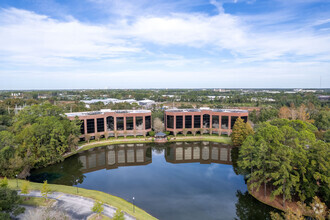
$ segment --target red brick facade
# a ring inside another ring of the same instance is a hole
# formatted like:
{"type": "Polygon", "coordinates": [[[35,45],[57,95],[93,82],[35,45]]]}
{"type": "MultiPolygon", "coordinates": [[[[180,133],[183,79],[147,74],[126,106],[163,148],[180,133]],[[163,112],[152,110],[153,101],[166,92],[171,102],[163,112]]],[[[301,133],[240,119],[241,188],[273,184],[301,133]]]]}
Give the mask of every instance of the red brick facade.
{"type": "Polygon", "coordinates": [[[177,133],[185,131],[190,132],[200,132],[201,128],[205,130],[205,132],[216,133],[225,133],[229,135],[231,134],[233,125],[235,121],[238,117],[242,118],[247,122],[248,115],[248,111],[244,110],[238,110],[216,109],[174,109],[172,110],[166,110],[165,113],[165,119],[164,117],[165,123],[166,131],[175,132],[177,133]],[[187,116],[191,116],[191,127],[186,127],[186,122],[187,116]],[[197,122],[195,124],[195,116],[200,117],[199,127],[197,122]],[[217,124],[213,122],[214,117],[218,117],[217,124]],[[208,123],[203,123],[205,122],[204,117],[207,118],[208,116],[208,123]],[[177,121],[180,117],[179,128],[177,121]],[[182,118],[182,123],[180,122],[182,118]],[[171,121],[173,119],[173,123],[171,121]],[[197,127],[195,126],[197,123],[197,127]]]}
{"type": "Polygon", "coordinates": [[[151,130],[151,111],[147,110],[112,110],[114,111],[108,110],[103,110],[96,112],[85,112],[69,113],[65,113],[70,120],[74,120],[76,116],[83,122],[82,137],[86,134],[93,136],[97,133],[104,135],[105,131],[112,135],[115,131],[120,135],[144,135],[151,130]],[[88,124],[86,121],[90,119],[94,120],[94,129],[95,130],[91,131],[87,128],[88,124]],[[118,118],[123,118],[123,129],[117,129],[117,122],[118,118]],[[129,129],[127,127],[127,118],[133,118],[133,128],[129,129]],[[107,118],[109,117],[113,117],[113,128],[109,129],[107,118]],[[137,122],[135,118],[142,117],[142,124],[137,128],[137,122]],[[102,123],[103,123],[103,131],[98,131],[98,127],[102,127],[102,123]],[[150,120],[146,125],[146,121],[149,119],[150,120]],[[100,122],[102,118],[104,122],[100,123],[100,122]]]}

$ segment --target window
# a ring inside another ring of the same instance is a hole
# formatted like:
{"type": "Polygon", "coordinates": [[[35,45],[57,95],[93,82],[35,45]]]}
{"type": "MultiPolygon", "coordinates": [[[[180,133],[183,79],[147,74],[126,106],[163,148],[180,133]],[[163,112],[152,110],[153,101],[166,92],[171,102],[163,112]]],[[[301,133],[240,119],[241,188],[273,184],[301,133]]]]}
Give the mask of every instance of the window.
{"type": "Polygon", "coordinates": [[[150,129],[151,127],[151,116],[146,116],[145,119],[145,129],[150,129]]]}
{"type": "Polygon", "coordinates": [[[203,128],[209,128],[210,126],[210,115],[208,114],[204,114],[203,117],[203,128]]]}
{"type": "Polygon", "coordinates": [[[228,129],[228,116],[222,116],[221,121],[221,128],[224,129],[228,129]]]}
{"type": "Polygon", "coordinates": [[[95,131],[95,122],[94,124],[95,119],[87,119],[87,133],[94,133],[95,131]]]}
{"type": "Polygon", "coordinates": [[[213,115],[212,118],[212,128],[219,128],[219,116],[215,115],[213,115]]]}
{"type": "Polygon", "coordinates": [[[176,128],[178,129],[182,129],[183,127],[183,116],[176,116],[176,128]]]}
{"type": "Polygon", "coordinates": [[[114,117],[110,116],[108,117],[107,118],[107,130],[109,131],[113,131],[114,129],[114,117]]]}
{"type": "Polygon", "coordinates": [[[231,119],[231,128],[229,129],[232,129],[238,117],[236,116],[232,116],[231,119]]]}
{"type": "Polygon", "coordinates": [[[200,124],[201,120],[201,116],[199,115],[195,115],[194,118],[194,128],[200,128],[201,126],[201,122],[200,124]]]}
{"type": "Polygon", "coordinates": [[[133,117],[126,117],[126,130],[133,130],[133,123],[134,125],[133,121],[133,117]]]}
{"type": "Polygon", "coordinates": [[[97,132],[104,132],[104,118],[97,118],[97,132]]]}
{"type": "Polygon", "coordinates": [[[186,115],[185,118],[185,128],[192,128],[192,116],[186,115]]]}
{"type": "Polygon", "coordinates": [[[137,116],[136,119],[136,129],[139,130],[144,130],[143,127],[143,117],[141,116],[137,116]]]}
{"type": "Polygon", "coordinates": [[[84,120],[81,120],[82,123],[81,124],[80,130],[81,134],[84,134],[85,132],[84,124],[84,120]]]}
{"type": "Polygon", "coordinates": [[[248,117],[246,116],[242,116],[244,117],[241,117],[244,122],[247,123],[248,119],[248,117]]]}
{"type": "Polygon", "coordinates": [[[121,131],[124,130],[124,118],[122,117],[118,117],[116,118],[117,126],[117,130],[121,131]]]}
{"type": "Polygon", "coordinates": [[[167,115],[167,128],[169,128],[173,129],[174,127],[174,116],[167,115]]]}

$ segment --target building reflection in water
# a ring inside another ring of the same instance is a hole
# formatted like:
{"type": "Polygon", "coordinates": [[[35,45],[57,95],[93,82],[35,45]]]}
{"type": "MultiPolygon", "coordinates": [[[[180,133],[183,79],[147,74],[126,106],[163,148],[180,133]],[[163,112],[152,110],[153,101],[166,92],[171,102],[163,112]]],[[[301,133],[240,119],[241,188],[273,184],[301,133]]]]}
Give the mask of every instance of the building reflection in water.
{"type": "Polygon", "coordinates": [[[81,169],[82,173],[87,173],[102,169],[115,169],[122,166],[131,166],[146,165],[152,162],[151,152],[151,148],[143,144],[127,144],[123,145],[112,145],[105,147],[99,148],[95,148],[79,153],[79,159],[83,165],[81,169]]]}
{"type": "MultiPolygon", "coordinates": [[[[152,163],[152,153],[150,145],[140,144],[127,144],[123,145],[112,145],[100,148],[95,148],[79,153],[79,159],[82,164],[81,173],[87,173],[102,169],[115,169],[124,166],[133,166],[146,165],[152,163]]],[[[170,163],[191,163],[198,162],[202,164],[218,163],[232,165],[231,156],[231,146],[212,142],[196,142],[184,143],[178,142],[176,143],[170,143],[163,145],[165,150],[165,160],[170,163]]]]}
{"type": "Polygon", "coordinates": [[[232,148],[231,146],[213,142],[193,142],[188,145],[180,142],[170,144],[166,149],[165,158],[167,162],[174,163],[191,163],[198,162],[202,164],[218,163],[223,164],[227,164],[232,165],[231,156],[231,152],[232,148]]]}

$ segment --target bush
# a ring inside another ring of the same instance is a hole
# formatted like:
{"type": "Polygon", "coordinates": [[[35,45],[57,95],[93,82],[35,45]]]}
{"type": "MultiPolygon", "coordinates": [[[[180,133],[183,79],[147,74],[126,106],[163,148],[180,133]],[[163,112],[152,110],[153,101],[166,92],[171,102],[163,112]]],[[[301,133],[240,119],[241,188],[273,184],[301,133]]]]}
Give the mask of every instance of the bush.
{"type": "Polygon", "coordinates": [[[119,209],[117,209],[113,218],[111,219],[114,220],[125,220],[124,213],[119,209]]]}
{"type": "Polygon", "coordinates": [[[28,181],[24,181],[21,188],[21,193],[24,194],[28,194],[30,190],[30,182],[28,181]]]}
{"type": "Polygon", "coordinates": [[[8,185],[8,181],[6,177],[4,177],[0,182],[0,187],[7,187],[8,185]]]}
{"type": "Polygon", "coordinates": [[[154,131],[150,131],[149,134],[149,136],[154,137],[155,136],[155,132],[154,131]]]}

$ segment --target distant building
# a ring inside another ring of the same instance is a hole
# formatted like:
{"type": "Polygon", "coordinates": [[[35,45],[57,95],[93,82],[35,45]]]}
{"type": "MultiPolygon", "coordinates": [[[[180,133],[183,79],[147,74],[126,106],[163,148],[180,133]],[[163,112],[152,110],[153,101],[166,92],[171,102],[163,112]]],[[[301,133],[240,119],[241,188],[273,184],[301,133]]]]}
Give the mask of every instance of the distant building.
{"type": "Polygon", "coordinates": [[[156,102],[152,100],[142,100],[138,101],[138,103],[139,105],[144,107],[149,108],[154,107],[152,106],[156,105],[156,102]]]}
{"type": "Polygon", "coordinates": [[[318,98],[320,101],[330,101],[330,96],[328,95],[319,95],[318,98]]]}

